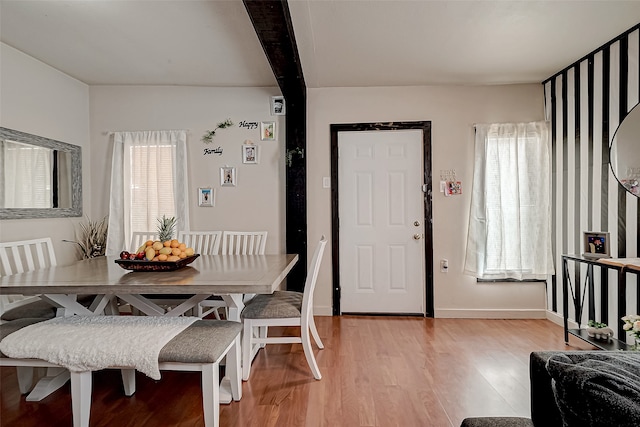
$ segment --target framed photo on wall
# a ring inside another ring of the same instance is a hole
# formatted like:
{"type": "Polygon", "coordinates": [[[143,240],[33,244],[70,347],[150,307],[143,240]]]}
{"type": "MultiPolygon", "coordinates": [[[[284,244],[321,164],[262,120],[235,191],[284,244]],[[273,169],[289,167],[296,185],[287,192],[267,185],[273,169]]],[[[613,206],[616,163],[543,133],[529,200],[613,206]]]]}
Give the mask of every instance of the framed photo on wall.
{"type": "Polygon", "coordinates": [[[236,185],[236,167],[231,167],[225,166],[220,168],[220,178],[221,186],[226,187],[226,186],[235,187],[236,185]]]}
{"type": "Polygon", "coordinates": [[[215,204],[214,196],[214,192],[213,188],[209,187],[202,187],[198,189],[198,198],[200,207],[213,207],[215,204]]]}
{"type": "Polygon", "coordinates": [[[242,160],[244,164],[258,164],[258,158],[259,150],[258,152],[259,147],[255,145],[251,144],[242,144],[242,160]]]}
{"type": "Polygon", "coordinates": [[[261,140],[264,141],[275,141],[276,139],[276,123],[274,122],[261,122],[260,128],[261,136],[261,140]]]}
{"type": "Polygon", "coordinates": [[[272,96],[271,99],[271,115],[284,115],[286,114],[285,107],[285,103],[284,96],[272,96]]]}

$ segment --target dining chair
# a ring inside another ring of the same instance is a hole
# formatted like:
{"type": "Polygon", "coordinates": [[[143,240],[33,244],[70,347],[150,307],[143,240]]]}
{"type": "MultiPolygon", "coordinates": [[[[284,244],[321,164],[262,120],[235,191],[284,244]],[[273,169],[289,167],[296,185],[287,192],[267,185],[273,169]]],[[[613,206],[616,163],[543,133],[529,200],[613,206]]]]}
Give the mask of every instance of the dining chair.
{"type": "MultiPolygon", "coordinates": [[[[5,276],[32,271],[57,265],[57,262],[51,238],[35,239],[0,243],[0,264],[2,268],[0,276],[5,276]]],[[[56,314],[56,308],[36,296],[12,295],[0,295],[0,321],[8,321],[26,317],[39,318],[53,318],[56,314]]]]}
{"type": "Polygon", "coordinates": [[[250,374],[251,362],[258,350],[266,344],[301,343],[303,348],[306,359],[315,379],[320,380],[321,376],[311,345],[310,334],[312,335],[319,349],[325,348],[318,334],[313,315],[313,294],[324,250],[327,242],[323,235],[316,248],[308,270],[303,292],[285,291],[276,291],[272,294],[260,294],[247,302],[241,314],[243,325],[242,351],[243,355],[242,365],[243,373],[243,380],[248,380],[250,374]],[[268,336],[269,326],[300,326],[300,336],[268,336]],[[259,328],[258,332],[254,328],[259,328]]]}
{"type": "MultiPolygon", "coordinates": [[[[0,243],[0,262],[1,268],[0,277],[32,271],[58,265],[51,238],[47,237],[35,239],[0,243]]],[[[22,319],[43,320],[54,318],[58,312],[57,308],[36,296],[12,295],[0,295],[0,323],[8,323],[22,319]]],[[[34,377],[34,367],[18,366],[17,371],[18,385],[21,393],[25,394],[31,390],[34,377]]],[[[60,378],[65,378],[59,369],[47,370],[47,375],[53,376],[61,374],[60,378]]]]}
{"type": "MultiPolygon", "coordinates": [[[[178,234],[178,240],[189,247],[193,248],[195,253],[203,255],[218,255],[222,236],[222,231],[180,231],[178,234]]],[[[213,313],[216,319],[220,320],[221,318],[218,310],[228,308],[220,296],[213,296],[197,304],[197,310],[195,314],[198,317],[203,318],[212,313],[213,313]]]]}
{"type": "Polygon", "coordinates": [[[178,234],[178,240],[181,242],[186,244],[186,246],[194,249],[194,253],[205,255],[218,255],[219,253],[222,234],[222,231],[180,231],[178,234]]]}
{"type": "Polygon", "coordinates": [[[224,231],[222,238],[222,254],[249,255],[263,255],[265,251],[266,242],[268,231],[224,231]]]}
{"type": "Polygon", "coordinates": [[[154,241],[158,239],[158,232],[146,231],[144,232],[132,232],[132,237],[130,247],[130,252],[135,251],[140,248],[143,244],[149,240],[153,240],[154,241]]]}

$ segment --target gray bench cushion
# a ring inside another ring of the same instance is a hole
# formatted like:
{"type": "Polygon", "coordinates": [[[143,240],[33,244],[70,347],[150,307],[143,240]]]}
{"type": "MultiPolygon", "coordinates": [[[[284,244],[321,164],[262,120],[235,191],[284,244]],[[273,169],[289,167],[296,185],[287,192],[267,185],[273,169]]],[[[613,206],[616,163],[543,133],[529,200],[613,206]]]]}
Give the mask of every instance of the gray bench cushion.
{"type": "Polygon", "coordinates": [[[242,312],[242,317],[252,319],[287,318],[292,318],[301,317],[301,310],[303,295],[302,293],[290,291],[277,291],[270,295],[265,295],[261,294],[256,296],[248,302],[242,312]]]}
{"type": "Polygon", "coordinates": [[[213,363],[220,357],[229,345],[242,329],[241,323],[228,321],[210,320],[198,320],[168,342],[160,351],[158,361],[163,362],[202,363],[213,363]]]}
{"type": "MultiPolygon", "coordinates": [[[[212,363],[218,360],[228,346],[242,330],[242,325],[237,322],[212,320],[198,320],[168,342],[161,350],[158,358],[158,362],[205,363],[212,363]]],[[[48,319],[19,319],[0,325],[0,339],[26,326],[43,321],[48,319]]],[[[2,357],[6,356],[0,353],[2,357]]]]}

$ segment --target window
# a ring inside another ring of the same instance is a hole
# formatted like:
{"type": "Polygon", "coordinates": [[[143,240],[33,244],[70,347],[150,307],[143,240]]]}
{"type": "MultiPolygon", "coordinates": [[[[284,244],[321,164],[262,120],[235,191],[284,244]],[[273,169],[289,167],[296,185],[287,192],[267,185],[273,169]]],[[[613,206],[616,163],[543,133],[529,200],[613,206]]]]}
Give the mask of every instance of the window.
{"type": "Polygon", "coordinates": [[[510,279],[523,280],[546,279],[548,274],[554,274],[551,244],[550,146],[548,126],[543,122],[532,123],[476,125],[475,159],[472,198],[465,265],[465,273],[481,279],[510,279]]]}
{"type": "Polygon", "coordinates": [[[132,232],[153,232],[157,230],[158,218],[164,216],[177,218],[177,230],[189,230],[187,169],[186,161],[186,131],[141,131],[139,132],[115,132],[114,137],[114,147],[112,168],[109,225],[107,244],[107,255],[116,255],[123,250],[136,250],[129,248],[132,232]]]}
{"type": "Polygon", "coordinates": [[[143,145],[130,146],[129,151],[129,171],[130,200],[131,232],[142,232],[155,231],[157,227],[157,219],[163,216],[176,217],[176,209],[174,201],[174,190],[173,186],[174,180],[172,163],[174,147],[168,144],[162,144],[157,146],[143,145]]]}

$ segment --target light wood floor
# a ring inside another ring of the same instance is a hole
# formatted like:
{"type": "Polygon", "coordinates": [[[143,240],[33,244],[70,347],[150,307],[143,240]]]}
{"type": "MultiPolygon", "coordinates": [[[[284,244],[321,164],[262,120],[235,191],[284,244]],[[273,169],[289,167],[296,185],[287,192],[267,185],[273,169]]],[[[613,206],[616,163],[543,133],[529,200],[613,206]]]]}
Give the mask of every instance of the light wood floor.
{"type": "MultiPolygon", "coordinates": [[[[485,320],[344,316],[340,317],[317,317],[317,325],[326,349],[315,351],[323,377],[320,381],[314,380],[308,368],[300,345],[269,345],[259,353],[253,364],[250,381],[243,383],[243,400],[221,407],[220,426],[305,426],[403,426],[457,427],[467,416],[530,416],[528,359],[529,353],[536,350],[592,349],[589,345],[571,336],[570,346],[564,344],[562,328],[546,320],[485,320]]],[[[123,395],[118,371],[102,371],[94,374],[91,426],[203,426],[199,374],[164,372],[161,381],[154,381],[138,373],[136,394],[129,399],[123,395]]],[[[14,368],[0,368],[1,391],[0,426],[41,427],[72,426],[70,384],[40,402],[32,403],[19,394],[14,368]]]]}

